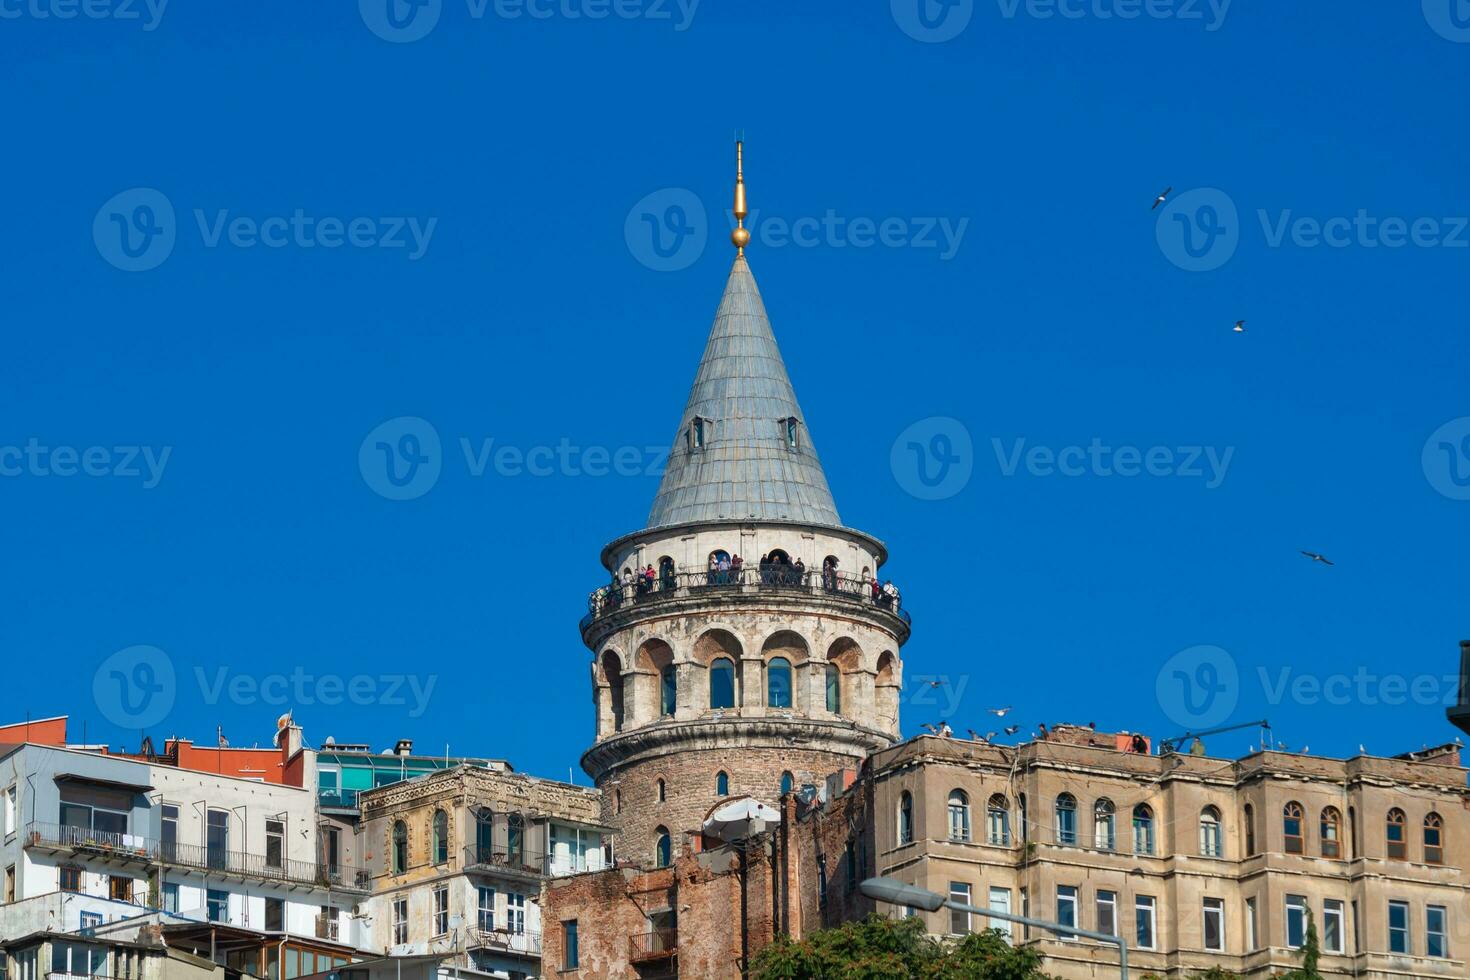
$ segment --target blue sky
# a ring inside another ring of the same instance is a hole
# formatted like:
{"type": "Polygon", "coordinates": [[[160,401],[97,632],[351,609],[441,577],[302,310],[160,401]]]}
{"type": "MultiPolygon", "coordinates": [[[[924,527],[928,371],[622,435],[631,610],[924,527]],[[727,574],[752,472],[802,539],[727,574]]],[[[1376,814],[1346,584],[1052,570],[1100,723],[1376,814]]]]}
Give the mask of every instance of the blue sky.
{"type": "MultiPolygon", "coordinates": [[[[1461,293],[1470,259],[1462,95],[1470,69],[1470,26],[1444,3],[1367,5],[1165,2],[1132,19],[1127,0],[1047,5],[988,0],[919,12],[912,3],[625,0],[611,17],[593,0],[535,6],[443,0],[423,37],[405,41],[374,3],[98,4],[96,17],[61,18],[58,0],[0,0],[0,75],[8,92],[0,418],[0,502],[9,518],[0,583],[10,716],[70,713],[92,741],[138,742],[112,672],[162,689],[149,732],[262,743],[289,706],[309,736],[510,758],[522,770],[564,777],[593,734],[588,659],[576,629],[604,542],[641,526],[657,485],[643,454],[669,444],[727,271],[732,131],[744,128],[755,241],[748,251],[844,521],[884,539],[916,629],[904,652],[908,677],[946,680],[903,707],[905,733],[945,716],[956,729],[998,727],[984,709],[1011,704],[1021,725],[1068,720],[1167,736],[1195,724],[1271,718],[1278,740],[1319,753],[1396,752],[1453,737],[1442,710],[1467,624],[1465,550],[1470,523],[1470,343],[1461,293]],[[388,500],[363,474],[358,449],[378,425],[404,416],[425,420],[441,440],[432,487],[412,500],[388,500]],[[631,449],[621,476],[556,464],[548,477],[473,467],[490,446],[631,449]],[[961,474],[926,500],[906,445],[943,433],[961,474]],[[639,234],[643,214],[694,234],[664,259],[639,234]],[[1116,475],[1118,446],[1152,459],[1154,474],[1116,475]]],[[[1254,734],[1212,739],[1211,754],[1241,754],[1254,734]]]]}

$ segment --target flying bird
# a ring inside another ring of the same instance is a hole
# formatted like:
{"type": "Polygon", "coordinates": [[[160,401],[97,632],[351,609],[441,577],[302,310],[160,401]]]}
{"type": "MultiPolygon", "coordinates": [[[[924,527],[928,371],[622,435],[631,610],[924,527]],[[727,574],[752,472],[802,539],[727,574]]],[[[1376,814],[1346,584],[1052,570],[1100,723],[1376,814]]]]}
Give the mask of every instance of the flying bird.
{"type": "Polygon", "coordinates": [[[1000,708],[993,708],[987,709],[988,712],[1002,718],[1012,710],[1013,710],[1012,706],[1007,706],[1000,708]]]}
{"type": "Polygon", "coordinates": [[[1240,333],[1245,332],[1245,320],[1238,320],[1233,327],[1233,332],[1240,333]]]}
{"type": "Polygon", "coordinates": [[[921,727],[927,730],[931,733],[937,735],[939,734],[939,730],[931,724],[927,723],[921,723],[921,727]]]}
{"type": "Polygon", "coordinates": [[[1303,550],[1300,553],[1314,562],[1321,563],[1330,566],[1334,565],[1334,563],[1321,554],[1309,551],[1303,550]]]}
{"type": "Polygon", "coordinates": [[[1170,186],[1157,196],[1152,205],[1151,210],[1156,210],[1159,205],[1163,204],[1168,195],[1172,192],[1173,188],[1170,186]]]}
{"type": "Polygon", "coordinates": [[[1017,725],[1009,726],[1004,728],[1004,733],[1007,735],[1014,735],[1020,731],[1021,726],[1017,725]]]}
{"type": "Polygon", "coordinates": [[[928,681],[929,686],[933,688],[938,688],[943,685],[943,681],[941,680],[928,681]]]}
{"type": "Polygon", "coordinates": [[[990,731],[986,733],[984,740],[987,743],[991,742],[995,737],[996,739],[998,733],[994,731],[990,731]]]}

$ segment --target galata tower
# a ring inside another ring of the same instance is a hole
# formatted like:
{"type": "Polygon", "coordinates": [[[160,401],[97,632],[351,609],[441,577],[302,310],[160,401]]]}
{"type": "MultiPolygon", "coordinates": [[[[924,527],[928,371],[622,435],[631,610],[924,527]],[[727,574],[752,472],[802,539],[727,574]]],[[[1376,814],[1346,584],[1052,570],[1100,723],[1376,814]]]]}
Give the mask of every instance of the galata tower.
{"type": "Polygon", "coordinates": [[[878,539],[843,525],[747,259],[745,187],[738,143],[734,242],[737,252],[673,442],[666,470],[644,529],[616,538],[600,556],[611,584],[593,593],[580,632],[591,653],[597,735],[581,765],[603,791],[604,821],[619,831],[618,856],[644,866],[666,865],[722,801],[743,796],[774,805],[783,793],[817,783],[899,739],[900,650],[911,629],[899,597],[877,584],[888,552],[878,539]]]}

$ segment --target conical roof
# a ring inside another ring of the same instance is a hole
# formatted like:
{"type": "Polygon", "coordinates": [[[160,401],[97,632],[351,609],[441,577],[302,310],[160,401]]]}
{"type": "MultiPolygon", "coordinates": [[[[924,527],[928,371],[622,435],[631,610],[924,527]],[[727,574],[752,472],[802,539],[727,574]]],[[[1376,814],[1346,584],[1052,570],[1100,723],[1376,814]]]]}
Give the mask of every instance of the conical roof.
{"type": "Polygon", "coordinates": [[[737,256],[712,326],[648,522],[648,528],[717,520],[777,520],[829,526],[842,526],[817,453],[788,376],[753,275],[743,253],[737,256]],[[794,439],[788,421],[795,419],[794,439]]]}

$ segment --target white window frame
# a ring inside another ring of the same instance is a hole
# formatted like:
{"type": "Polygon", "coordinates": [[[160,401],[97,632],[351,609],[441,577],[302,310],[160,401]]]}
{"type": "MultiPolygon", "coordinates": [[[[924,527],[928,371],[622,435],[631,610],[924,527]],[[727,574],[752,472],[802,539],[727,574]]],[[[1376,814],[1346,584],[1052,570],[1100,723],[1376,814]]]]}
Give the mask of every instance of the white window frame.
{"type": "Polygon", "coordinates": [[[486,932],[493,931],[495,927],[496,888],[488,886],[477,886],[477,926],[479,931],[486,932]]]}
{"type": "Polygon", "coordinates": [[[433,910],[432,926],[434,937],[447,935],[449,931],[449,891],[447,885],[441,885],[434,888],[432,892],[433,910]]]}
{"type": "MultiPolygon", "coordinates": [[[[954,935],[968,935],[973,931],[972,912],[950,908],[949,934],[954,935]],[[957,916],[963,916],[964,927],[962,931],[956,931],[957,916]]],[[[949,900],[966,906],[971,904],[972,887],[967,883],[951,881],[949,891],[949,900]]]]}
{"type": "Polygon", "coordinates": [[[1252,952],[1259,949],[1258,934],[1258,910],[1257,899],[1253,896],[1245,899],[1246,917],[1246,952],[1252,952]]]}
{"type": "Polygon", "coordinates": [[[1323,907],[1322,951],[1329,953],[1340,954],[1345,951],[1345,906],[1341,900],[1331,899],[1324,899],[1323,907]],[[1329,940],[1329,932],[1327,927],[1330,920],[1336,920],[1336,945],[1331,944],[1329,940]]]}
{"type": "Polygon", "coordinates": [[[1143,950],[1153,950],[1158,948],[1157,921],[1157,902],[1153,896],[1139,895],[1135,897],[1135,936],[1136,948],[1143,950]],[[1148,943],[1144,942],[1142,937],[1138,933],[1139,916],[1146,913],[1148,926],[1148,943]]]}
{"type": "Polygon", "coordinates": [[[1388,915],[1386,922],[1389,952],[1395,955],[1412,955],[1412,943],[1410,909],[1409,903],[1405,901],[1392,900],[1387,903],[1388,915]],[[1393,924],[1393,917],[1395,909],[1403,911],[1403,929],[1395,930],[1393,924]],[[1404,946],[1403,950],[1395,950],[1393,940],[1396,931],[1403,934],[1404,946]]]}
{"type": "Polygon", "coordinates": [[[17,830],[17,818],[18,814],[17,805],[17,784],[12,784],[4,790],[4,834],[7,838],[15,834],[17,830]]]}
{"type": "Polygon", "coordinates": [[[1425,956],[1432,958],[1449,958],[1450,954],[1448,939],[1448,907],[1439,905],[1426,905],[1426,931],[1425,956]],[[1433,951],[1433,939],[1438,936],[1440,949],[1437,953],[1433,951]],[[1433,927],[1433,918],[1436,912],[1439,917],[1439,927],[1436,931],[1433,927]]]}
{"type": "Polygon", "coordinates": [[[1286,895],[1285,899],[1284,938],[1286,947],[1293,950],[1302,948],[1306,938],[1308,901],[1304,896],[1296,895],[1286,895]],[[1299,933],[1302,938],[1293,945],[1292,938],[1292,926],[1294,914],[1300,918],[1299,933]]]}
{"type": "Polygon", "coordinates": [[[1204,949],[1213,952],[1224,952],[1227,943],[1226,932],[1224,899],[1205,896],[1202,900],[1202,944],[1204,949]],[[1216,945],[1210,945],[1208,923],[1212,916],[1216,921],[1216,945]]]}
{"type": "Polygon", "coordinates": [[[397,898],[392,900],[391,915],[391,924],[393,935],[393,946],[407,945],[409,932],[408,925],[408,913],[407,909],[408,903],[406,898],[397,898]]]}
{"type": "MultiPolygon", "coordinates": [[[[1074,928],[1080,928],[1079,919],[1079,889],[1075,886],[1058,884],[1056,888],[1056,920],[1059,924],[1068,925],[1074,928]],[[1070,920],[1062,915],[1064,905],[1070,908],[1070,920]]],[[[1074,934],[1058,933],[1058,938],[1063,941],[1077,941],[1079,937],[1074,934]]]]}
{"type": "Polygon", "coordinates": [[[511,934],[520,935],[525,934],[526,898],[524,894],[514,893],[507,893],[507,929],[511,934]]]}
{"type": "MultiPolygon", "coordinates": [[[[992,911],[1011,913],[1011,889],[990,885],[988,895],[988,908],[992,911]]],[[[1003,934],[1008,944],[1012,938],[1012,922],[1004,919],[988,919],[989,926],[1003,934]]]]}

